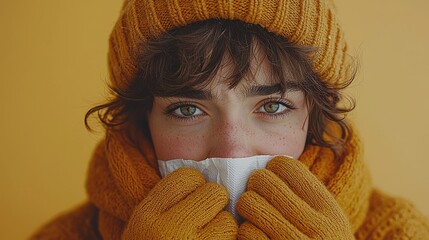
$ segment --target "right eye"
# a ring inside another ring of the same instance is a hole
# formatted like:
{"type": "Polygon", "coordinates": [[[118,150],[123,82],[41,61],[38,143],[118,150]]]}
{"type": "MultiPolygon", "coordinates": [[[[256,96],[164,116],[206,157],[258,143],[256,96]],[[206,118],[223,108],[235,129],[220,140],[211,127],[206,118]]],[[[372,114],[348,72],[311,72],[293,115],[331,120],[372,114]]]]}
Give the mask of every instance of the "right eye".
{"type": "Polygon", "coordinates": [[[177,116],[175,117],[184,118],[189,118],[204,114],[202,113],[204,112],[194,105],[181,105],[172,110],[171,113],[171,114],[177,116]]]}

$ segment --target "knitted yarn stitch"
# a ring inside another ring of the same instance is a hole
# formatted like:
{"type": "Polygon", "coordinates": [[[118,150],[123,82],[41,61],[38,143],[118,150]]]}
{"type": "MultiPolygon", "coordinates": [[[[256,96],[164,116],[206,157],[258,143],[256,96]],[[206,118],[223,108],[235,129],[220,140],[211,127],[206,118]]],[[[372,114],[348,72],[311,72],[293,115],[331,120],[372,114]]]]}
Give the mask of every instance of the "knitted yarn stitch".
{"type": "Polygon", "coordinates": [[[325,82],[333,84],[344,82],[349,78],[350,61],[347,54],[347,46],[343,32],[338,24],[330,2],[323,0],[267,0],[263,1],[257,0],[125,0],[120,16],[113,29],[110,36],[108,58],[110,77],[112,85],[121,90],[125,90],[129,85],[137,73],[137,65],[136,60],[139,53],[139,47],[150,39],[155,38],[170,30],[196,22],[216,18],[235,20],[261,25],[269,31],[284,37],[295,44],[313,47],[317,49],[312,58],[312,64],[313,68],[320,78],[325,82]]]}

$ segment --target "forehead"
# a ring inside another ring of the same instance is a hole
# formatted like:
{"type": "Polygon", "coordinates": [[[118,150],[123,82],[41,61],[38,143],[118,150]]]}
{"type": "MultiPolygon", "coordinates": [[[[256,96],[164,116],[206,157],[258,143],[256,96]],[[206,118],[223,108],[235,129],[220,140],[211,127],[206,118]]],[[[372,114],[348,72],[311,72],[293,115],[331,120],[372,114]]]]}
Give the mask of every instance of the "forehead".
{"type": "MultiPolygon", "coordinates": [[[[243,85],[250,84],[266,84],[273,83],[273,73],[272,69],[271,64],[268,60],[266,55],[263,49],[258,47],[258,48],[253,47],[251,54],[248,60],[249,64],[249,69],[243,77],[239,83],[243,85]]],[[[234,71],[237,68],[237,64],[234,62],[234,58],[231,57],[229,53],[225,53],[218,70],[215,75],[213,79],[213,84],[228,84],[231,78],[233,78],[234,71]]]]}
{"type": "Polygon", "coordinates": [[[166,64],[162,66],[155,66],[153,73],[149,76],[152,94],[156,96],[162,96],[167,97],[191,95],[198,91],[209,91],[216,95],[223,91],[234,89],[244,92],[253,86],[265,86],[280,85],[281,93],[285,93],[290,81],[303,82],[300,76],[301,71],[294,71],[301,68],[294,65],[299,65],[301,61],[296,59],[296,54],[288,54],[285,48],[289,46],[275,39],[261,34],[261,36],[245,31],[221,35],[220,39],[209,38],[203,47],[198,41],[187,42],[190,38],[171,41],[177,44],[169,44],[165,47],[175,46],[165,55],[161,56],[166,64]],[[248,35],[245,41],[241,41],[240,35],[248,35]]]}
{"type": "MultiPolygon", "coordinates": [[[[257,95],[262,94],[266,95],[274,93],[283,93],[290,90],[301,90],[296,80],[290,79],[279,79],[279,76],[275,75],[273,69],[272,64],[268,59],[264,49],[257,40],[252,45],[251,54],[249,60],[249,69],[240,81],[237,86],[233,87],[234,90],[244,95],[257,95]],[[280,84],[281,81],[286,84],[283,90],[280,84]]],[[[210,92],[214,96],[218,95],[218,96],[222,95],[222,92],[230,90],[229,84],[233,77],[233,70],[237,67],[228,53],[226,53],[221,63],[219,68],[211,82],[202,90],[210,92]]]]}

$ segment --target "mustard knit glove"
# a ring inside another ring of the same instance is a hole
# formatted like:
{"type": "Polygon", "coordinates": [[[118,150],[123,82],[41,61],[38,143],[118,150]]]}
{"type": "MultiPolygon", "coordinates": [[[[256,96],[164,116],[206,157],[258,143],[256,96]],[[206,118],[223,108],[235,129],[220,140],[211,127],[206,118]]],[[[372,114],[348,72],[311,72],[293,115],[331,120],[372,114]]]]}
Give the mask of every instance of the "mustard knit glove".
{"type": "Polygon", "coordinates": [[[227,204],[228,199],[226,189],[215,183],[206,183],[204,178],[201,173],[196,170],[187,168],[181,168],[168,175],[163,179],[150,191],[148,195],[135,209],[121,238],[125,240],[136,239],[236,239],[237,231],[238,226],[231,214],[222,210],[227,204]]]}
{"type": "Polygon", "coordinates": [[[327,189],[303,164],[298,161],[284,157],[276,157],[268,163],[267,168],[255,171],[249,179],[247,191],[240,198],[237,204],[237,210],[239,214],[247,220],[239,228],[239,239],[347,239],[354,239],[351,225],[339,205],[331,194],[327,189]]]}

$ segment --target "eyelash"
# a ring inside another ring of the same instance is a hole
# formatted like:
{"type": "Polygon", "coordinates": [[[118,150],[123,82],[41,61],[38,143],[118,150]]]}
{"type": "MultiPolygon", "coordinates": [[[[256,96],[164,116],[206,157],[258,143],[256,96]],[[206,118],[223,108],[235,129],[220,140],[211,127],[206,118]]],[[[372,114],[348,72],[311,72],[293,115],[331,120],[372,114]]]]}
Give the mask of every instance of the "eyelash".
{"type": "MultiPolygon", "coordinates": [[[[173,119],[183,121],[193,121],[205,115],[206,115],[204,111],[194,103],[190,102],[180,102],[171,105],[167,107],[167,108],[164,112],[164,114],[173,119]],[[182,107],[186,107],[187,106],[193,106],[200,110],[203,114],[194,115],[189,117],[184,116],[180,116],[174,113],[178,108],[182,107]]],[[[264,112],[256,112],[256,113],[264,115],[266,117],[273,119],[277,119],[285,117],[290,111],[296,109],[296,107],[290,102],[285,99],[279,98],[269,98],[262,101],[257,108],[258,109],[269,103],[278,103],[286,107],[287,109],[279,113],[272,113],[272,114],[264,112]]]]}

